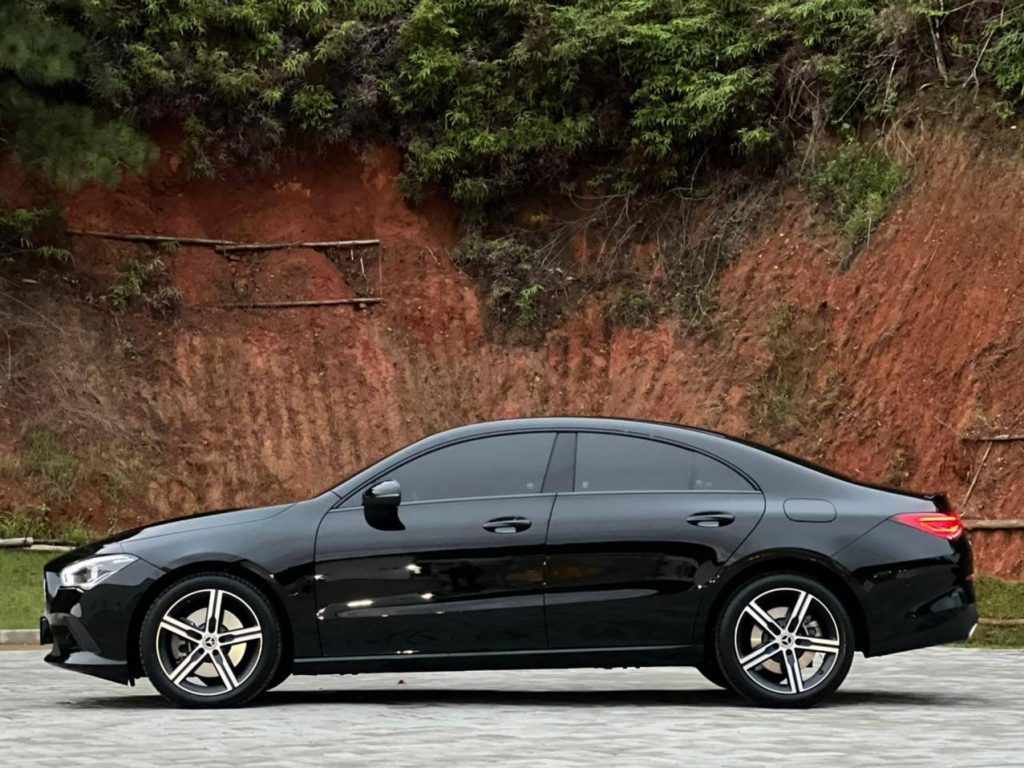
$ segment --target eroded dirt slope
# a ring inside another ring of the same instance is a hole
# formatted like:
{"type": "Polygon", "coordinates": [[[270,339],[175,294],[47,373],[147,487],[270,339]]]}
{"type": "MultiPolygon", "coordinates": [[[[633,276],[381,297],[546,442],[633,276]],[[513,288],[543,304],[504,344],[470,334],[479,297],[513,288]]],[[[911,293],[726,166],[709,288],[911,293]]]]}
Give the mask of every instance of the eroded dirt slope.
{"type": "MultiPolygon", "coordinates": [[[[177,248],[161,254],[184,298],[183,312],[170,322],[135,313],[113,325],[102,310],[63,306],[29,291],[25,299],[75,331],[50,366],[128,341],[129,351],[86,376],[125,451],[138,444],[154,462],[124,501],[83,487],[84,507],[97,522],[111,515],[118,525],[204,509],[278,501],[308,495],[395,447],[436,429],[485,418],[568,413],[632,416],[693,424],[773,442],[859,477],[929,490],[945,488],[960,506],[986,446],[961,442],[961,434],[1022,430],[1024,242],[1022,168],[1011,160],[979,153],[958,138],[915,142],[916,182],[847,273],[838,271],[804,198],[791,190],[779,221],[755,240],[723,278],[715,330],[699,339],[668,323],[651,329],[607,331],[602,307],[593,301],[536,346],[509,346],[488,341],[479,298],[467,278],[452,267],[447,254],[458,238],[455,212],[437,200],[412,209],[401,200],[397,186],[398,157],[391,150],[338,151],[258,176],[242,169],[216,181],[188,181],[170,152],[145,179],[129,179],[118,190],[87,189],[64,200],[70,227],[270,241],[379,237],[382,249],[337,254],[298,248],[231,260],[206,248],[177,248]],[[363,313],[348,306],[264,311],[209,309],[210,304],[242,300],[305,300],[347,297],[382,292],[386,302],[363,313]]],[[[1024,484],[1024,442],[995,445],[963,512],[980,517],[1017,517],[1024,484]]],[[[75,241],[76,269],[84,280],[107,283],[138,248],[79,236],[75,241]]],[[[1024,536],[982,532],[975,537],[982,570],[1024,579],[1024,536]]],[[[42,413],[38,392],[0,422],[12,451],[42,413]]],[[[82,451],[106,433],[68,420],[67,436],[82,451]]],[[[8,480],[2,490],[8,502],[31,502],[42,492],[8,480]]]]}

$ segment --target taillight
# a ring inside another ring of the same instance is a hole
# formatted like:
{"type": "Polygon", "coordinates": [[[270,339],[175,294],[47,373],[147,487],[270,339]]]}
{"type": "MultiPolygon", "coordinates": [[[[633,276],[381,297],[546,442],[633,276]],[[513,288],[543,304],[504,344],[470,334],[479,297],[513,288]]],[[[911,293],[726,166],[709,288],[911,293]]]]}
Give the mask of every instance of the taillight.
{"type": "Polygon", "coordinates": [[[924,532],[950,540],[955,540],[963,534],[964,526],[959,516],[955,512],[945,513],[907,513],[896,515],[893,519],[898,522],[924,532]]]}

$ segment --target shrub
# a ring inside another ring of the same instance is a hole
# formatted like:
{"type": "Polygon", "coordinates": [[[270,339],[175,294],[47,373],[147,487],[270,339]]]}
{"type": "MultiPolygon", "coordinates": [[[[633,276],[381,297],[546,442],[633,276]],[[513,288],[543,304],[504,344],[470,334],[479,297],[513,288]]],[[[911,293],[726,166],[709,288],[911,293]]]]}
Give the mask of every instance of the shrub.
{"type": "Polygon", "coordinates": [[[63,228],[63,222],[58,211],[54,209],[0,209],[0,269],[9,269],[28,266],[35,267],[42,263],[49,263],[67,264],[71,259],[71,253],[67,249],[40,241],[53,239],[56,230],[63,228]]]}
{"type": "Polygon", "coordinates": [[[825,206],[846,241],[855,249],[866,240],[884,217],[894,197],[905,185],[910,177],[907,169],[892,161],[878,149],[866,146],[854,140],[849,140],[836,151],[816,161],[805,178],[812,197],[825,206]]]}
{"type": "Polygon", "coordinates": [[[542,248],[535,234],[518,231],[505,237],[488,238],[475,231],[466,236],[452,254],[454,264],[482,283],[487,292],[487,304],[493,318],[502,325],[513,325],[521,328],[539,330],[552,322],[555,314],[552,296],[565,282],[549,249],[542,248]],[[531,238],[534,243],[528,243],[526,238],[531,238]]]}
{"type": "Polygon", "coordinates": [[[181,299],[180,291],[168,284],[168,276],[164,262],[158,258],[143,260],[134,257],[125,264],[114,283],[101,299],[115,312],[124,313],[134,302],[141,302],[156,316],[165,317],[174,314],[179,307],[181,299]]]}

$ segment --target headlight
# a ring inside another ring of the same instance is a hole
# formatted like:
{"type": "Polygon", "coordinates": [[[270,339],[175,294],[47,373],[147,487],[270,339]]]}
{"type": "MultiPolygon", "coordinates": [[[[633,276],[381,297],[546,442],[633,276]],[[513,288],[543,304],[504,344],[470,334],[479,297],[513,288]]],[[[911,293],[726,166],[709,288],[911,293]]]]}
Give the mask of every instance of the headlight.
{"type": "Polygon", "coordinates": [[[138,559],[134,555],[118,554],[88,558],[74,563],[64,568],[60,573],[61,586],[86,590],[92,588],[105,579],[138,559]]]}

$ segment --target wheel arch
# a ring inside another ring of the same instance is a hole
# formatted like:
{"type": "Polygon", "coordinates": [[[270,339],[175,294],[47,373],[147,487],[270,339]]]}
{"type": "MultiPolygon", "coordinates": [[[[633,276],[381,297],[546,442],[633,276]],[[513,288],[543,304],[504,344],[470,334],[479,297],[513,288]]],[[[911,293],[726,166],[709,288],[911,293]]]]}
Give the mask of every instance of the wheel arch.
{"type": "Polygon", "coordinates": [[[706,608],[702,605],[696,638],[706,650],[712,641],[716,620],[729,597],[745,584],[758,577],[775,573],[796,573],[817,580],[833,592],[847,611],[854,629],[855,641],[855,650],[867,653],[869,649],[870,637],[868,622],[862,599],[848,576],[826,558],[809,553],[786,551],[757,557],[731,566],[713,594],[706,599],[706,608]]]}
{"type": "Polygon", "coordinates": [[[256,569],[241,562],[231,562],[216,560],[202,559],[179,566],[168,571],[149,586],[136,605],[129,623],[127,655],[129,675],[132,680],[145,676],[139,652],[139,638],[146,613],[153,601],[170,585],[184,578],[204,573],[221,573],[242,578],[262,593],[269,601],[281,626],[282,647],[281,664],[291,666],[294,656],[294,639],[291,623],[284,603],[267,576],[256,569]]]}

